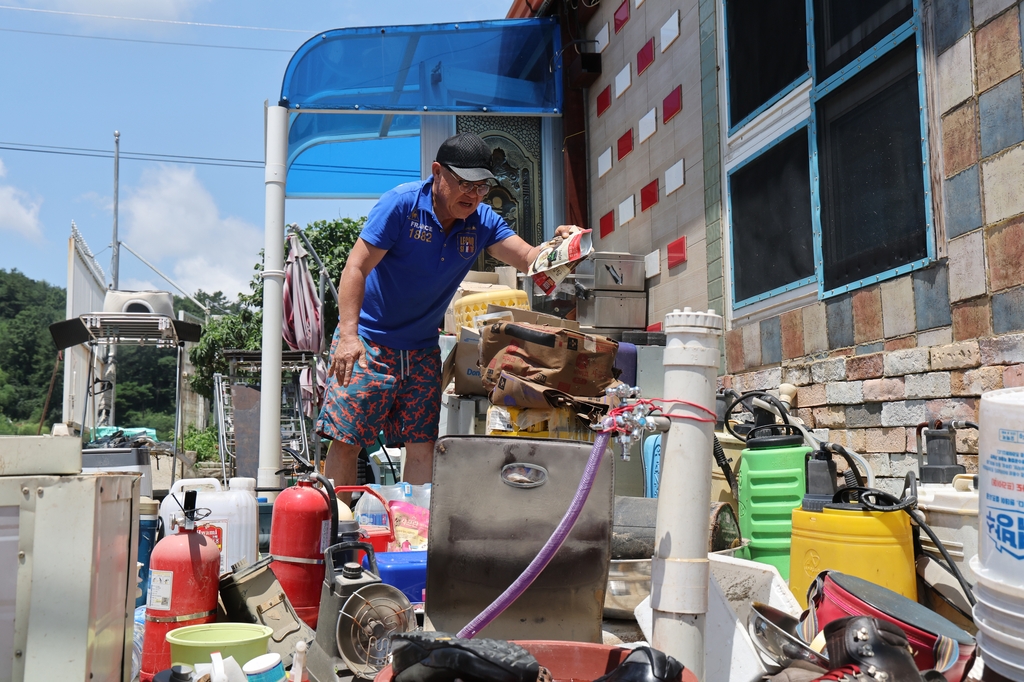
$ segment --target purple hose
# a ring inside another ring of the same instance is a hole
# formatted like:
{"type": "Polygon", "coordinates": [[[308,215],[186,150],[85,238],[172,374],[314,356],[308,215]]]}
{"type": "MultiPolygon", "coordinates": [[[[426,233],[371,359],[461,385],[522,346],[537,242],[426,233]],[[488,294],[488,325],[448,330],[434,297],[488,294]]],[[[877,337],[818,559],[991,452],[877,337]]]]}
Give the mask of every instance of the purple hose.
{"type": "Polygon", "coordinates": [[[549,563],[564,542],[577,520],[593,486],[602,456],[610,438],[610,433],[598,433],[579,486],[565,514],[548,540],[538,554],[518,578],[493,602],[456,634],[461,638],[472,638],[510,606],[534,581],[549,563]]]}

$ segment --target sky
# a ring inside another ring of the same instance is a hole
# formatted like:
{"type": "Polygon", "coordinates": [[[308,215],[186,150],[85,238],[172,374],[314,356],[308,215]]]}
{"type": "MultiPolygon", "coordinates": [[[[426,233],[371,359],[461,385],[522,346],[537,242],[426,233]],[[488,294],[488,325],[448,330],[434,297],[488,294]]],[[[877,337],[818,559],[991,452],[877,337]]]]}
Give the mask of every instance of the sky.
{"type": "MultiPolygon", "coordinates": [[[[313,35],[334,28],[453,22],[504,18],[512,0],[443,0],[428,3],[411,0],[302,0],[290,3],[261,0],[0,0],[0,164],[0,267],[63,287],[67,279],[67,242],[73,220],[110,279],[114,178],[114,130],[120,131],[118,238],[190,293],[222,291],[230,299],[246,291],[264,241],[263,102],[277,103],[285,70],[292,53],[313,35]],[[202,165],[129,159],[130,153],[259,161],[249,167],[202,165]]],[[[366,215],[373,201],[287,200],[285,220],[304,226],[311,221],[366,215]]],[[[152,270],[122,247],[120,254],[119,289],[173,289],[152,270]]]]}

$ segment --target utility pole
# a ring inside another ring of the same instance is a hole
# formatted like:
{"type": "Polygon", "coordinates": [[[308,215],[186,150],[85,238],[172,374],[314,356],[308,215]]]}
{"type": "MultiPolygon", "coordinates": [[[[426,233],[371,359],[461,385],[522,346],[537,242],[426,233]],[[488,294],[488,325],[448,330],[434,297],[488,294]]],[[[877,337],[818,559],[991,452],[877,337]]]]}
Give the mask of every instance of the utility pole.
{"type": "Polygon", "coordinates": [[[117,291],[119,283],[119,248],[118,225],[118,195],[119,173],[119,141],[120,135],[119,131],[114,131],[115,150],[114,161],[113,217],[112,255],[111,260],[112,288],[117,291]]]}
{"type": "MultiPolygon", "coordinates": [[[[119,145],[120,132],[115,130],[114,135],[115,148],[114,161],[113,217],[111,269],[112,277],[111,287],[114,291],[119,289],[119,238],[118,231],[119,145]]],[[[108,346],[107,367],[104,379],[110,381],[110,387],[107,395],[105,417],[102,421],[109,426],[116,426],[115,408],[116,404],[116,347],[112,344],[108,346]]]]}

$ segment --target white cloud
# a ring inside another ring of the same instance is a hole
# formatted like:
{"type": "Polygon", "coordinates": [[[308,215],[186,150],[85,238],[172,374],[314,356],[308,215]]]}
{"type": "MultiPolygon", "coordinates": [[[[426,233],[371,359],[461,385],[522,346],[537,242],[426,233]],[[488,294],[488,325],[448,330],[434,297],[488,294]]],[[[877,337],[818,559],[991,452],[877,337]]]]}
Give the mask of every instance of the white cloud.
{"type": "Polygon", "coordinates": [[[124,226],[124,242],[166,273],[184,289],[193,294],[198,288],[208,292],[221,291],[231,299],[241,292],[246,292],[263,244],[262,229],[237,218],[221,216],[214,198],[196,177],[194,170],[175,166],[162,166],[143,172],[140,186],[127,192],[127,198],[120,203],[124,226]]]}
{"type": "MultiPolygon", "coordinates": [[[[41,201],[33,200],[24,192],[12,186],[0,184],[0,232],[11,232],[36,241],[42,239],[42,226],[39,216],[41,201]]],[[[6,177],[6,168],[0,159],[0,178],[6,177]]]]}

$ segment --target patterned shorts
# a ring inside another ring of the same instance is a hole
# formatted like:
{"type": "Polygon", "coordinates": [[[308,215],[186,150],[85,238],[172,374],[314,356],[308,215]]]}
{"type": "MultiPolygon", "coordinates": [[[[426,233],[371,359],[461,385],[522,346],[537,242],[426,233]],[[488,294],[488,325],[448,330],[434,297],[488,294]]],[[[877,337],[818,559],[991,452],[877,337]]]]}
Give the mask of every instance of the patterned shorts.
{"type": "MultiPolygon", "coordinates": [[[[334,376],[329,377],[325,392],[324,404],[315,428],[322,437],[364,447],[373,443],[382,429],[387,443],[414,443],[431,442],[437,439],[440,404],[440,348],[405,351],[388,348],[361,338],[365,349],[366,371],[356,362],[348,387],[341,386],[334,376]]],[[[339,334],[336,330],[331,349],[332,355],[339,340],[339,334]]]]}

